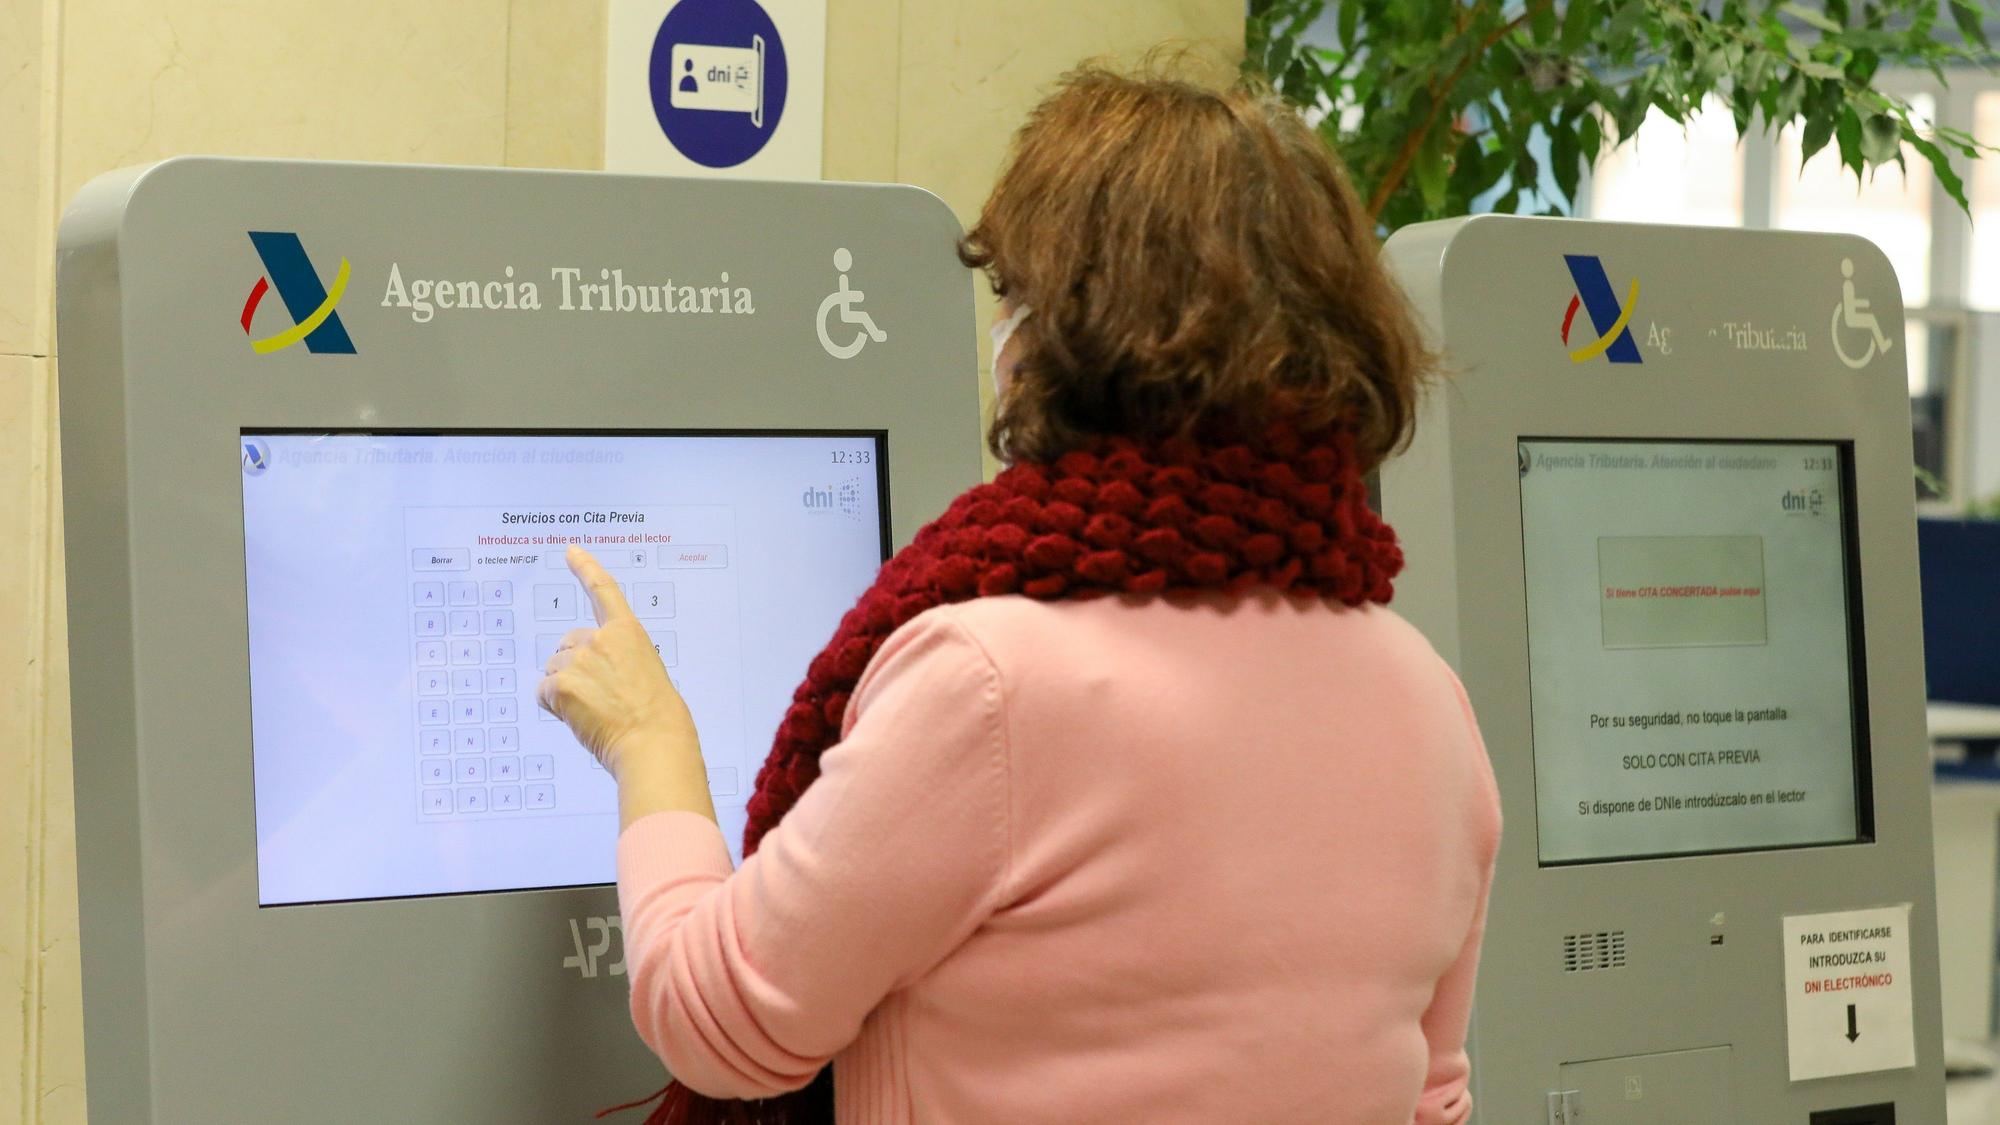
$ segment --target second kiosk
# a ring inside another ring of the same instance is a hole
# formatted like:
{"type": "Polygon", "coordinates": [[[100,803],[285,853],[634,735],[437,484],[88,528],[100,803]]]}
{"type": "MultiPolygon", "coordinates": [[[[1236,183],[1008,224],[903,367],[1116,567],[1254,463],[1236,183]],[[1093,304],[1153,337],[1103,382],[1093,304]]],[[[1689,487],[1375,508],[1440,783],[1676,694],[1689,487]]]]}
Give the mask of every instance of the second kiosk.
{"type": "Polygon", "coordinates": [[[1892,1125],[1944,1121],[1930,810],[1902,310],[1892,266],[1870,242],[1849,236],[1604,224],[1491,216],[1406,228],[1386,250],[1450,368],[1409,453],[1383,470],[1383,504],[1411,559],[1396,604],[1455,666],[1480,717],[1506,817],[1470,1040],[1479,1121],[1563,1125],[1892,1125]]]}

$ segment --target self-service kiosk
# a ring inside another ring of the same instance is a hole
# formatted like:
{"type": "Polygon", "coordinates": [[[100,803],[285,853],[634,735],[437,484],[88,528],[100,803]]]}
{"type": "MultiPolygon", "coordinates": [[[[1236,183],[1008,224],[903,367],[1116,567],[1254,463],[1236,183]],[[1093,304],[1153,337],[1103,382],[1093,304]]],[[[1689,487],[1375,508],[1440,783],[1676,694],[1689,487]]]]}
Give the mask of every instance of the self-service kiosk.
{"type": "Polygon", "coordinates": [[[1382,472],[1383,503],[1410,559],[1395,602],[1455,666],[1478,713],[1498,780],[1505,822],[1470,1038],[1476,1119],[1494,1125],[1937,1125],[1945,1120],[1904,317],[1891,265],[1870,242],[1851,236],[1605,224],[1492,216],[1411,227],[1391,238],[1386,254],[1443,353],[1449,376],[1430,396],[1411,451],[1382,472]]]}
{"type": "Polygon", "coordinates": [[[587,544],[623,583],[696,717],[725,834],[737,840],[754,777],[793,686],[881,560],[980,474],[971,280],[952,252],[960,228],[937,199],[910,187],[698,181],[541,172],[185,159],[99,178],[80,194],[61,225],[58,326],[89,1109],[99,1122],[569,1121],[659,1085],[660,1069],[629,1029],[614,879],[615,787],[533,695],[554,640],[590,617],[561,557],[568,543],[587,544]]]}

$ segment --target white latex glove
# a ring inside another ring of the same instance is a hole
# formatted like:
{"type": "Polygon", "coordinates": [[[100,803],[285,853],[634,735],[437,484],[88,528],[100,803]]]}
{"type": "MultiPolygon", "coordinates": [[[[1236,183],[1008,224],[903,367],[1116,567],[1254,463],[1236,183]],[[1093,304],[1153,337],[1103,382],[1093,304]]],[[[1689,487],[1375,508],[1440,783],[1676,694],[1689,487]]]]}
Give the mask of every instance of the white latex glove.
{"type": "Polygon", "coordinates": [[[549,661],[537,693],[540,706],[564,721],[578,740],[618,779],[635,754],[692,754],[699,764],[699,745],[690,712],[669,677],[654,644],[627,603],[617,583],[588,551],[572,544],[565,559],[589,596],[598,626],[569,631],[549,661]]]}

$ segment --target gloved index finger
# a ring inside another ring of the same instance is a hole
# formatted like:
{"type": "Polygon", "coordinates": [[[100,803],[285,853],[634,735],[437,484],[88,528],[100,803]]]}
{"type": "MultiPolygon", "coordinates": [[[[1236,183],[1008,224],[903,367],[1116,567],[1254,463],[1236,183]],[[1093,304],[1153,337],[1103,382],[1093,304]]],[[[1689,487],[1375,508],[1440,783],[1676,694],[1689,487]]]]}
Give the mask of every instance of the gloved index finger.
{"type": "Polygon", "coordinates": [[[581,582],[590,598],[597,624],[603,626],[616,619],[635,616],[616,581],[588,551],[577,545],[571,545],[568,549],[566,560],[570,569],[581,582]]]}

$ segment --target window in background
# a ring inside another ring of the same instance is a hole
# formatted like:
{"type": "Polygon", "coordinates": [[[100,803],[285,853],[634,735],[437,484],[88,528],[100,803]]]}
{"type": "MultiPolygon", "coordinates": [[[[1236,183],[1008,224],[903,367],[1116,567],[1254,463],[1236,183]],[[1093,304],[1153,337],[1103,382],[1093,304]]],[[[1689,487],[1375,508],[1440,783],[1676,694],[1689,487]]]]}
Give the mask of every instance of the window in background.
{"type": "MultiPolygon", "coordinates": [[[[1967,303],[1970,307],[1991,310],[2000,309],[2000,160],[1982,159],[1974,162],[1968,181],[1972,215],[1967,303]]],[[[1974,103],[1974,119],[1972,130],[1979,140],[1988,144],[2000,144],[2000,91],[1979,93],[1974,103]]]]}
{"type": "MultiPolygon", "coordinates": [[[[1948,324],[1935,324],[1914,315],[1906,320],[1904,337],[1912,419],[1913,455],[1917,468],[1929,475],[1930,480],[1943,484],[1947,479],[1947,445],[1949,438],[1950,359],[1957,344],[1955,328],[1948,324]]],[[[1917,500],[1935,500],[1943,498],[1940,492],[1920,477],[1916,485],[1917,500]]]]}
{"type": "Polygon", "coordinates": [[[1949,371],[1933,369],[1931,345],[1934,332],[1943,336],[1944,353],[1949,354],[1954,333],[1950,325],[1934,325],[1919,315],[1911,315],[1906,317],[1905,332],[1907,375],[1911,399],[1927,396],[1940,396],[1949,390],[1949,371]]]}
{"type": "MultiPolygon", "coordinates": [[[[1775,224],[1778,228],[1860,234],[1877,244],[1892,262],[1897,274],[1906,307],[1922,306],[1928,301],[1932,235],[1930,204],[1932,173],[1927,162],[1906,145],[1903,150],[1907,172],[1889,166],[1865,175],[1858,191],[1854,175],[1840,165],[1836,143],[1830,143],[1800,170],[1800,130],[1788,127],[1780,136],[1775,192],[1775,224]]],[[[1922,95],[1909,99],[1918,118],[1934,117],[1934,98],[1922,95]]]]}
{"type": "Polygon", "coordinates": [[[1684,125],[1653,109],[1631,142],[1603,155],[1592,174],[1589,216],[1601,220],[1703,225],[1740,226],[1743,222],[1743,154],[1730,113],[1717,104],[1700,112],[1684,125]]]}

